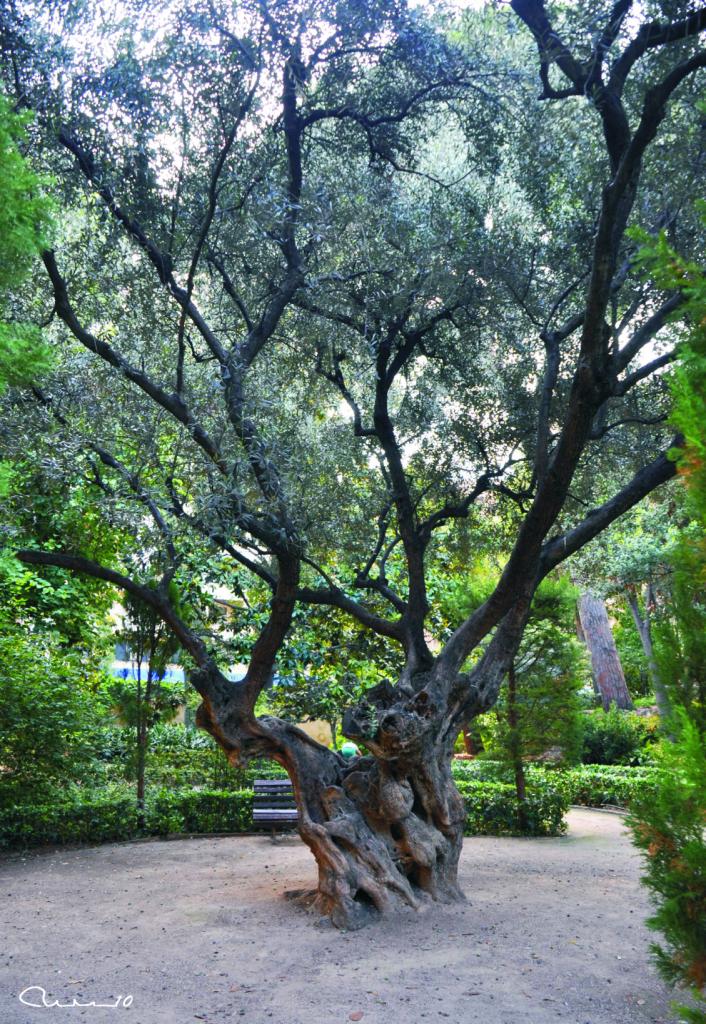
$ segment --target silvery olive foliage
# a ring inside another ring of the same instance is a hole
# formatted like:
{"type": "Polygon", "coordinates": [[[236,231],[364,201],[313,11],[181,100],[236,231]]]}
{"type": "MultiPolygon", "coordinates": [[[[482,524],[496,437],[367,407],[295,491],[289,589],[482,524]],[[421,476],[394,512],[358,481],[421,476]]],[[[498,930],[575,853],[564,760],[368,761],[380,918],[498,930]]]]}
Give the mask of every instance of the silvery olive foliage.
{"type": "MultiPolygon", "coordinates": [[[[157,565],[185,586],[273,587],[280,551],[295,551],[301,560],[300,600],[336,605],[376,629],[414,604],[423,621],[428,603],[415,561],[442,568],[464,532],[490,517],[510,551],[569,415],[601,207],[611,172],[595,60],[627,79],[621,99],[632,132],[638,127],[646,96],[677,63],[698,54],[698,25],[624,64],[624,57],[651,19],[692,19],[697,8],[682,4],[547,6],[564,51],[539,58],[532,3],[457,13],[396,3],[127,3],[112,13],[93,3],[25,3],[3,7],[3,51],[8,93],[35,117],[26,148],[30,161],[50,178],[57,211],[54,250],[22,300],[55,352],[53,372],[4,398],[3,454],[31,451],[51,487],[89,478],[107,521],[136,539],[122,569],[145,579],[157,565]],[[381,372],[389,428],[381,424],[381,372]],[[416,557],[405,531],[421,538],[416,557]]],[[[604,325],[615,380],[598,409],[552,530],[566,534],[669,445],[668,398],[660,371],[671,360],[677,332],[667,319],[676,297],[660,291],[633,267],[636,243],[621,233],[604,325]]],[[[698,254],[703,239],[690,200],[702,168],[703,119],[696,72],[674,87],[656,141],[644,151],[627,222],[651,233],[665,227],[681,252],[698,254]]]]}

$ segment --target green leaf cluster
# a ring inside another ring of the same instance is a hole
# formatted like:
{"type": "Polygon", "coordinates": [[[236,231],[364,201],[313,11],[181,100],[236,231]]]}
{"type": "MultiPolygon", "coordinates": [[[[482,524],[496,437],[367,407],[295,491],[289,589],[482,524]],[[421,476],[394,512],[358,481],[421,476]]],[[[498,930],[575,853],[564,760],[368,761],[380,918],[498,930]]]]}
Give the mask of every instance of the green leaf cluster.
{"type": "MultiPolygon", "coordinates": [[[[664,941],[652,946],[660,972],[667,981],[687,987],[703,1000],[706,989],[706,840],[703,832],[706,822],[706,745],[695,723],[682,711],[679,716],[679,733],[675,742],[664,744],[659,763],[663,771],[660,784],[654,792],[634,800],[630,820],[634,843],[643,851],[645,863],[644,883],[650,890],[656,910],[648,922],[651,928],[662,933],[664,941]]],[[[706,1012],[693,1008],[679,1007],[681,1016],[694,1024],[706,1022],[706,1012]]]]}
{"type": "Polygon", "coordinates": [[[39,329],[30,324],[18,322],[12,314],[12,291],[20,286],[29,274],[40,250],[48,244],[51,206],[44,191],[46,182],[32,170],[20,149],[31,117],[15,113],[7,97],[0,91],[0,391],[7,385],[17,385],[36,378],[51,366],[50,349],[42,343],[39,329]]]}

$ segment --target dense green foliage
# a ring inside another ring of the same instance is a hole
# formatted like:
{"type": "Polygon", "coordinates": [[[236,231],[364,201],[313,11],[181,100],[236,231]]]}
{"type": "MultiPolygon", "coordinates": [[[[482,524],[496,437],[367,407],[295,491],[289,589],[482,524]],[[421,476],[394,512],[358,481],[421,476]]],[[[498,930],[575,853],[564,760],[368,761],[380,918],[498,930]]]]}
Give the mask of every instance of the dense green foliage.
{"type": "Polygon", "coordinates": [[[520,812],[514,785],[497,782],[458,781],[458,786],[467,809],[467,817],[464,835],[510,835],[549,836],[562,834],[566,830],[565,815],[569,802],[561,791],[550,786],[538,787],[527,792],[520,812]]]}
{"type": "Polygon", "coordinates": [[[0,811],[0,846],[21,847],[48,844],[90,843],[133,839],[143,835],[166,835],[172,833],[235,832],[249,831],[252,827],[252,790],[157,790],[146,801],[142,823],[133,794],[119,788],[102,790],[74,790],[48,804],[18,804],[0,811]]]}
{"type": "MultiPolygon", "coordinates": [[[[675,741],[664,745],[659,762],[662,769],[661,784],[649,792],[636,794],[632,804],[631,826],[635,843],[645,854],[646,873],[643,880],[650,891],[656,909],[647,923],[663,935],[663,942],[652,946],[661,974],[671,983],[685,986],[702,998],[706,989],[706,841],[704,837],[704,824],[706,820],[706,745],[703,735],[682,711],[678,735],[675,741]]],[[[680,1007],[681,1018],[697,1024],[706,1020],[706,1014],[700,1010],[680,1007]]]]}
{"type": "Polygon", "coordinates": [[[567,795],[570,803],[592,807],[610,806],[628,808],[637,797],[648,796],[657,786],[660,776],[659,769],[653,766],[635,767],[584,765],[557,774],[553,780],[555,785],[567,795]]]}
{"type": "Polygon", "coordinates": [[[612,706],[608,712],[596,711],[586,714],[583,719],[582,753],[581,760],[587,764],[612,765],[635,765],[643,762],[648,753],[650,743],[655,739],[655,723],[638,715],[622,712],[612,706]]]}
{"type": "Polygon", "coordinates": [[[9,630],[0,633],[0,807],[16,801],[39,802],[56,788],[89,776],[96,760],[92,733],[96,714],[96,702],[91,688],[96,682],[95,672],[83,666],[80,652],[60,651],[60,638],[47,630],[38,635],[25,635],[9,630]]]}
{"type": "Polygon", "coordinates": [[[484,746],[492,758],[506,758],[512,763],[537,758],[552,748],[557,748],[559,759],[569,764],[579,759],[582,739],[582,704],[578,692],[588,684],[589,675],[585,650],[574,634],[575,607],[577,592],[567,577],[545,579],[536,594],[520,648],[513,664],[515,691],[512,706],[509,680],[504,681],[496,704],[485,720],[484,746]]]}
{"type": "Polygon", "coordinates": [[[274,714],[294,722],[321,720],[329,724],[335,746],[344,708],[356,702],[368,688],[393,675],[399,670],[399,655],[389,644],[340,613],[303,608],[294,614],[291,632],[283,646],[278,659],[276,680],[260,697],[259,711],[274,714]]]}
{"type": "Polygon", "coordinates": [[[34,325],[17,320],[12,296],[27,277],[43,246],[47,244],[49,219],[51,206],[43,192],[47,182],[33,172],[20,150],[31,116],[16,114],[7,96],[0,90],[0,392],[8,385],[17,385],[37,378],[51,366],[50,349],[41,342],[39,329],[34,325]]]}
{"type": "Polygon", "coordinates": [[[674,735],[673,742],[665,743],[660,751],[661,783],[650,800],[643,797],[634,802],[631,822],[635,844],[644,851],[646,870],[643,880],[650,891],[656,909],[648,924],[662,934],[664,943],[652,946],[661,973],[669,982],[689,988],[702,1008],[679,1007],[680,1016],[693,1024],[706,1022],[706,809],[706,274],[703,267],[679,257],[662,233],[656,240],[645,240],[644,265],[663,282],[680,291],[686,300],[682,313],[690,327],[688,342],[681,347],[679,364],[671,382],[675,401],[673,419],[683,436],[683,449],[674,453],[686,485],[686,506],[692,520],[683,532],[673,558],[672,615],[659,625],[661,667],[675,712],[671,725],[674,735]]]}
{"type": "MultiPolygon", "coordinates": [[[[102,667],[112,653],[113,645],[108,615],[113,596],[97,582],[53,568],[34,571],[8,555],[3,559],[0,536],[0,761],[0,805],[24,798],[40,802],[53,792],[75,780],[100,774],[100,741],[96,726],[110,715],[110,699],[106,690],[107,676],[102,667]]],[[[61,492],[40,474],[21,463],[13,467],[10,482],[30,474],[38,489],[32,506],[11,504],[12,514],[2,529],[12,542],[41,538],[49,545],[56,544],[58,535],[80,537],[85,547],[111,557],[120,546],[120,535],[106,528],[105,520],[87,497],[85,486],[61,492]]]]}

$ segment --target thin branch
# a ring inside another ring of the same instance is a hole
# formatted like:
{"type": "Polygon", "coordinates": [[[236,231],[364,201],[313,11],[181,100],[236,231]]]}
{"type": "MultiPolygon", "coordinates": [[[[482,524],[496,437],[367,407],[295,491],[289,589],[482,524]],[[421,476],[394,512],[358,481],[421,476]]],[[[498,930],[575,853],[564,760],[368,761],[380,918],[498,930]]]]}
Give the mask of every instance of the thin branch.
{"type": "Polygon", "coordinates": [[[650,376],[657,370],[667,365],[676,359],[678,354],[676,350],[672,350],[663,354],[636,370],[619,382],[614,393],[617,396],[623,396],[642,380],[650,376]]]}
{"type": "Polygon", "coordinates": [[[622,92],[628,75],[635,63],[650,49],[670,43],[683,40],[699,33],[706,27],[706,7],[702,7],[680,21],[666,24],[655,21],[642,25],[634,39],[630,42],[621,56],[614,64],[609,78],[608,87],[619,94],[622,92]]]}
{"type": "Polygon", "coordinates": [[[186,428],[195,441],[224,475],[227,471],[226,464],[215,443],[200,424],[194,418],[180,395],[168,393],[156,383],[142,370],[133,365],[108,343],[98,338],[82,326],[70,302],[66,283],[58,269],[54,253],[50,251],[44,251],[42,257],[53,287],[57,313],[73,335],[84,347],[93,352],[135,384],[186,428]]]}
{"type": "Polygon", "coordinates": [[[324,605],[338,608],[350,615],[363,625],[380,635],[385,636],[396,641],[402,645],[404,644],[404,632],[401,620],[391,620],[385,619],[358,602],[350,598],[341,589],[318,589],[305,587],[298,590],[297,598],[304,603],[324,605]]]}
{"type": "Polygon", "coordinates": [[[454,504],[449,502],[432,514],[419,525],[419,533],[424,540],[428,540],[435,529],[452,519],[460,519],[467,518],[471,507],[480,495],[490,490],[491,473],[484,473],[478,479],[473,488],[462,501],[454,504]]]}
{"type": "Polygon", "coordinates": [[[617,420],[605,426],[594,428],[591,432],[589,436],[591,440],[601,439],[619,426],[628,425],[640,425],[645,426],[656,425],[665,422],[668,418],[668,412],[657,416],[648,418],[632,417],[625,417],[617,420]]]}
{"type": "Polygon", "coordinates": [[[667,322],[671,313],[684,303],[685,297],[679,292],[670,297],[667,301],[638,328],[630,339],[619,351],[616,358],[616,369],[618,373],[626,368],[631,361],[645,345],[650,342],[667,322]]]}
{"type": "Polygon", "coordinates": [[[161,251],[136,220],[130,217],[118,203],[111,188],[100,181],[94,159],[64,127],[59,130],[58,139],[61,145],[74,155],[84,176],[125,231],[145,253],[157,272],[160,282],[165,285],[178,304],[194,324],[213,354],[221,363],[225,363],[226,353],[218,338],[207,323],[185,290],[178,285],[174,277],[171,256],[161,251]]]}

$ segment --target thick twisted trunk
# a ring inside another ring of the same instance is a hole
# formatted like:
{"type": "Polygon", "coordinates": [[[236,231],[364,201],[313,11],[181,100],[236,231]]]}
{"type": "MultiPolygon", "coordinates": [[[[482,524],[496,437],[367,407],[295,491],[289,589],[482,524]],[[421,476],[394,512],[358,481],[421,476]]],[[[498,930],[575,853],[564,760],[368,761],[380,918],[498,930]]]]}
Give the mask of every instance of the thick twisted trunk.
{"type": "Polygon", "coordinates": [[[341,928],[358,929],[377,916],[401,907],[417,909],[429,901],[447,901],[463,899],[457,880],[458,862],[462,846],[465,809],[450,772],[453,737],[442,731],[445,719],[423,691],[410,697],[386,683],[369,692],[364,703],[345,714],[344,733],[367,747],[371,754],[346,761],[338,752],[326,749],[290,723],[271,718],[256,719],[242,713],[238,689],[221,678],[205,698],[196,720],[219,741],[234,764],[255,756],[270,756],[286,769],[292,781],[299,812],[299,833],[314,855],[318,866],[318,886],[313,894],[301,894],[303,901],[341,928]]]}
{"type": "Polygon", "coordinates": [[[325,786],[310,776],[299,785],[300,834],[314,854],[320,871],[314,905],[322,914],[328,914],[336,927],[359,928],[377,915],[405,906],[417,909],[426,901],[461,899],[457,881],[457,865],[462,843],[464,812],[462,802],[448,773],[441,785],[415,770],[413,765],[394,769],[366,756],[344,767],[335,783],[325,786]]]}

